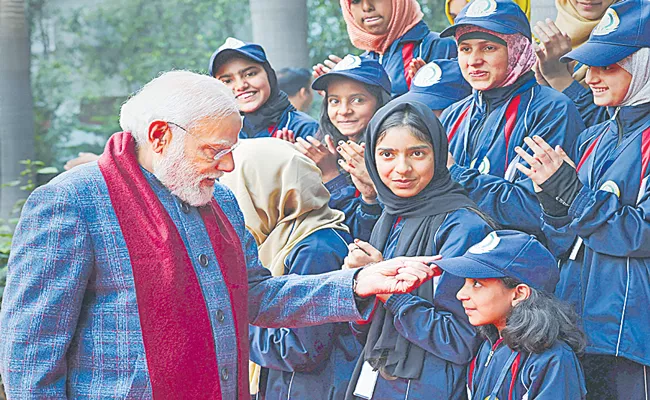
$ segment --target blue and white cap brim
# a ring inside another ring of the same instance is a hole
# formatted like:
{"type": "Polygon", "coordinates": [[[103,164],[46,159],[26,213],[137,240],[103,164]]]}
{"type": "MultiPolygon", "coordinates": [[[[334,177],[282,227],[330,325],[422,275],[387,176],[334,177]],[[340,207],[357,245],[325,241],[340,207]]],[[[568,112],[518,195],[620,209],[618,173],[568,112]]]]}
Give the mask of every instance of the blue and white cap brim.
{"type": "Polygon", "coordinates": [[[320,91],[322,90],[326,90],[330,80],[337,77],[342,77],[357,81],[368,85],[382,87],[377,82],[354,73],[347,71],[331,71],[317,78],[312,84],[312,89],[320,91]]]}
{"type": "Polygon", "coordinates": [[[507,276],[504,273],[493,268],[477,260],[471,258],[466,255],[435,261],[434,264],[450,274],[463,278],[485,279],[494,278],[502,278],[507,276]]]}
{"type": "Polygon", "coordinates": [[[466,26],[475,26],[491,31],[498,33],[507,35],[512,34],[521,33],[525,36],[527,35],[509,26],[504,25],[494,21],[482,20],[477,20],[470,22],[457,24],[449,27],[444,30],[440,33],[440,37],[451,37],[455,36],[456,31],[459,27],[466,26]]]}
{"type": "Polygon", "coordinates": [[[616,63],[631,55],[640,49],[640,47],[626,46],[622,45],[591,41],[588,41],[576,49],[561,57],[560,61],[566,63],[574,60],[586,65],[596,67],[605,67],[616,63]]]}

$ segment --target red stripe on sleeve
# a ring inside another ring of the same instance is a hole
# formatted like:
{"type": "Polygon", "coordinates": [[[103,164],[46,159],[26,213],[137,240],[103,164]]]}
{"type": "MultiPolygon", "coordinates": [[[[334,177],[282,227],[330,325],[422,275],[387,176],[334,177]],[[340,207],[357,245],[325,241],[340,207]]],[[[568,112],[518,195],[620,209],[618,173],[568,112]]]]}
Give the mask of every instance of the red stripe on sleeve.
{"type": "Polygon", "coordinates": [[[414,57],[414,52],[415,42],[410,42],[405,44],[402,48],[402,57],[404,68],[404,76],[409,90],[411,86],[411,79],[408,75],[409,70],[409,66],[414,57]]]}
{"type": "Polygon", "coordinates": [[[596,145],[600,139],[602,135],[599,136],[599,137],[595,139],[585,152],[579,162],[576,168],[577,171],[580,171],[581,168],[584,163],[589,157],[595,148],[596,145]]]}
{"type": "Polygon", "coordinates": [[[468,106],[460,115],[453,125],[449,133],[448,134],[448,142],[450,143],[457,132],[458,129],[460,125],[466,117],[469,111],[470,106],[469,108],[468,106]]]}
{"type": "Polygon", "coordinates": [[[518,374],[521,361],[521,353],[519,353],[515,359],[511,368],[511,371],[512,377],[509,390],[508,399],[513,399],[514,388],[516,383],[516,379],[518,374]]]}
{"type": "Polygon", "coordinates": [[[642,164],[640,181],[642,182],[645,176],[647,170],[650,163],[650,127],[643,132],[642,137],[642,144],[641,148],[642,164]]]}
{"type": "Polygon", "coordinates": [[[508,149],[509,141],[515,126],[517,118],[519,105],[520,105],[521,97],[522,96],[518,95],[510,101],[510,102],[506,110],[506,123],[504,132],[505,136],[505,142],[506,160],[505,164],[507,169],[509,163],[508,154],[508,149]]]}

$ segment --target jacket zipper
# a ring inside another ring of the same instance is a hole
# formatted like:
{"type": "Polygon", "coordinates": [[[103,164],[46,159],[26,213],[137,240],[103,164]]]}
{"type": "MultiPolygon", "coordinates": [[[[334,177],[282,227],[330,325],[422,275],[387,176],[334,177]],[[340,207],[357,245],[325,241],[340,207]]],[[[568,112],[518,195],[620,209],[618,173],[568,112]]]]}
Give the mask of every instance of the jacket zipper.
{"type": "MultiPolygon", "coordinates": [[[[478,129],[477,133],[474,138],[472,142],[472,146],[471,150],[473,153],[476,149],[480,135],[481,135],[485,125],[485,123],[490,113],[490,105],[488,101],[483,99],[483,92],[479,90],[479,106],[481,106],[483,102],[485,102],[486,110],[485,114],[478,129]]],[[[477,159],[477,164],[479,161],[477,159]]],[[[477,168],[479,166],[474,166],[477,168]]],[[[471,121],[471,115],[470,118],[471,121]]]]}
{"type": "Polygon", "coordinates": [[[619,118],[618,115],[620,108],[620,106],[615,109],[614,117],[613,117],[617,125],[618,131],[617,145],[615,146],[617,147],[621,144],[623,136],[623,128],[619,118]]]}

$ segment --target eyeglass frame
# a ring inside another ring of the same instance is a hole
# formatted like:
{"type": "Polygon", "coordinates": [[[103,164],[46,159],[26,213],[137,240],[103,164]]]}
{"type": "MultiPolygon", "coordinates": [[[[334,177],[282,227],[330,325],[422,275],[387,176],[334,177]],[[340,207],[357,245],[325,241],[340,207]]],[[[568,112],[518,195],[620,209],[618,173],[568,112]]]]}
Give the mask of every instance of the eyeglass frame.
{"type": "Polygon", "coordinates": [[[216,154],[212,157],[206,157],[208,158],[212,158],[213,161],[218,161],[227,155],[231,153],[240,145],[241,141],[239,140],[233,145],[229,148],[220,150],[218,150],[195,135],[191,135],[187,129],[178,124],[171,121],[165,121],[168,125],[172,125],[177,127],[184,131],[187,135],[191,136],[199,142],[216,152],[216,154]]]}

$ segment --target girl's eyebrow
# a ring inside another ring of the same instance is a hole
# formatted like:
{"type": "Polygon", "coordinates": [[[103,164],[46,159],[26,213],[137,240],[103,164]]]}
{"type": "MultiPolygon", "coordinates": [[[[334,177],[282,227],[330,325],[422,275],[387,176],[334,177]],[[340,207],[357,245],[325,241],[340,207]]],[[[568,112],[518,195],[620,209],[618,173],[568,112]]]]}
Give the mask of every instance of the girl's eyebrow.
{"type": "MultiPolygon", "coordinates": [[[[431,149],[431,146],[427,145],[415,145],[417,146],[412,146],[407,148],[408,151],[421,150],[431,149]]],[[[383,147],[378,147],[377,146],[376,151],[395,151],[397,150],[393,148],[383,147]]]]}
{"type": "Polygon", "coordinates": [[[431,149],[431,146],[427,145],[415,145],[417,146],[408,147],[407,150],[422,150],[431,149]]]}
{"type": "Polygon", "coordinates": [[[237,72],[241,75],[251,70],[256,70],[260,67],[254,65],[245,68],[237,72]]]}
{"type": "MultiPolygon", "coordinates": [[[[360,96],[367,97],[365,94],[361,93],[350,93],[352,94],[347,94],[347,98],[348,97],[360,96]]],[[[328,94],[328,97],[340,97],[340,95],[332,94],[328,94]]]]}

